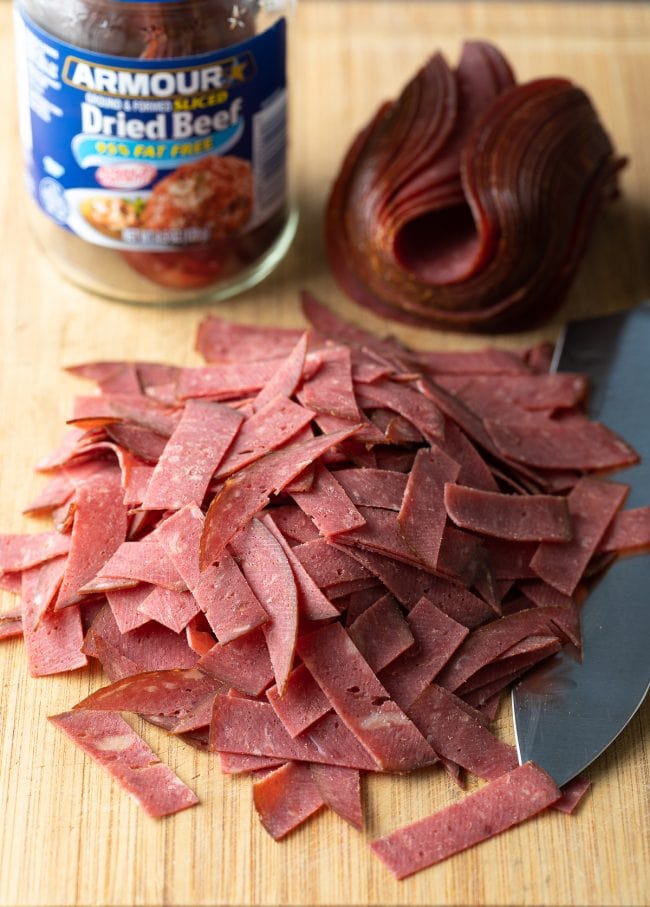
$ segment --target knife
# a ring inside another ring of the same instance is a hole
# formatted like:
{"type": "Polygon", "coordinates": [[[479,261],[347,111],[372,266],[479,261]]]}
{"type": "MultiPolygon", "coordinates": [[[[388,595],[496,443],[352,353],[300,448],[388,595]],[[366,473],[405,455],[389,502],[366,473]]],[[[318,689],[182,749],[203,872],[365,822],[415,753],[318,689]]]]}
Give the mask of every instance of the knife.
{"type": "MultiPolygon", "coordinates": [[[[548,772],[560,787],[576,776],[609,746],[641,706],[650,685],[650,555],[621,558],[608,569],[590,592],[581,612],[583,651],[581,661],[566,648],[529,674],[512,689],[512,704],[517,749],[520,763],[532,760],[548,772]]],[[[625,507],[637,507],[650,503],[650,301],[631,311],[570,323],[558,341],[551,369],[586,373],[591,380],[590,415],[614,430],[637,450],[642,462],[622,474],[622,481],[631,486],[625,507]]]]}

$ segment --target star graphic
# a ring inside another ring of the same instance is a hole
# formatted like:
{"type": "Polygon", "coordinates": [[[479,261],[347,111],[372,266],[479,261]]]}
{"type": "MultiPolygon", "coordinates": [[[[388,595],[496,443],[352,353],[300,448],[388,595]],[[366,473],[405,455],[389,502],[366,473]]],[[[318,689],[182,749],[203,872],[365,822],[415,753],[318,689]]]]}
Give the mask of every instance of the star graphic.
{"type": "Polygon", "coordinates": [[[242,61],[236,60],[231,64],[229,73],[231,82],[244,82],[246,78],[245,72],[247,67],[247,61],[242,61]]]}
{"type": "Polygon", "coordinates": [[[230,29],[233,30],[238,27],[245,28],[245,23],[243,22],[241,17],[244,12],[240,9],[238,4],[234,4],[232,8],[232,15],[228,19],[228,24],[230,29]]]}

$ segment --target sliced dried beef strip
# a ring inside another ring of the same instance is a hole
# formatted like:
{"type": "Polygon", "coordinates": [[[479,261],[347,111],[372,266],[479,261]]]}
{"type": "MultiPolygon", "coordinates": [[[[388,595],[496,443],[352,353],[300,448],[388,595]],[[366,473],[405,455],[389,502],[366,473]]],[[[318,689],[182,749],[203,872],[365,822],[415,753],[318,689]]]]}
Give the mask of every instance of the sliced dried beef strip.
{"type": "Polygon", "coordinates": [[[388,593],[362,612],[347,628],[348,634],[375,673],[379,672],[413,645],[414,637],[395,599],[388,593]]]}
{"type": "Polygon", "coordinates": [[[249,585],[255,596],[269,616],[269,620],[262,625],[262,629],[273,667],[276,683],[280,696],[284,691],[293,663],[298,627],[298,591],[293,571],[283,548],[271,532],[259,520],[253,520],[231,540],[231,548],[249,585]]]}
{"type": "Polygon", "coordinates": [[[461,701],[454,694],[443,688],[433,684],[426,688],[407,710],[409,716],[419,728],[438,755],[452,760],[479,777],[489,781],[515,768],[518,764],[516,749],[500,741],[473,716],[469,714],[461,701]]]}
{"type": "Polygon", "coordinates": [[[426,818],[372,842],[371,849],[394,874],[398,879],[402,879],[502,832],[542,811],[560,799],[561,793],[549,776],[530,761],[497,778],[462,800],[426,818]]]}
{"type": "Polygon", "coordinates": [[[363,814],[361,798],[360,772],[354,769],[337,766],[312,763],[309,767],[320,794],[327,806],[359,830],[363,828],[363,814]]]}
{"type": "Polygon", "coordinates": [[[564,499],[549,495],[521,495],[503,494],[470,488],[448,482],[444,490],[444,502],[447,513],[456,525],[484,535],[518,541],[569,541],[572,537],[572,528],[568,506],[564,499]]]}
{"type": "Polygon", "coordinates": [[[210,735],[210,747],[212,751],[260,755],[289,760],[324,763],[365,770],[378,770],[379,766],[338,717],[332,712],[328,713],[295,738],[290,736],[277,716],[270,704],[246,699],[216,696],[210,735]]]}
{"type": "Polygon", "coordinates": [[[298,639],[297,651],[342,720],[383,769],[387,771],[403,771],[433,763],[437,758],[418,730],[391,698],[341,625],[334,623],[298,639]]]}
{"type": "Polygon", "coordinates": [[[324,806],[325,802],[308,764],[297,762],[288,762],[253,783],[253,800],[263,826],[268,833],[276,840],[281,840],[324,806]]]}
{"type": "Polygon", "coordinates": [[[198,798],[167,766],[161,763],[142,738],[115,712],[100,713],[77,710],[50,717],[50,721],[113,776],[140,804],[150,816],[158,818],[198,804],[198,798]]]}
{"type": "Polygon", "coordinates": [[[301,664],[290,673],[282,697],[275,685],[266,690],[267,699],[291,737],[297,737],[318,720],[331,710],[331,704],[309,672],[305,665],[301,664]]]}
{"type": "Polygon", "coordinates": [[[622,505],[627,492],[628,487],[583,476],[566,498],[574,530],[572,542],[562,546],[555,546],[548,542],[541,543],[529,565],[539,577],[566,595],[572,595],[615,514],[622,505]]]}

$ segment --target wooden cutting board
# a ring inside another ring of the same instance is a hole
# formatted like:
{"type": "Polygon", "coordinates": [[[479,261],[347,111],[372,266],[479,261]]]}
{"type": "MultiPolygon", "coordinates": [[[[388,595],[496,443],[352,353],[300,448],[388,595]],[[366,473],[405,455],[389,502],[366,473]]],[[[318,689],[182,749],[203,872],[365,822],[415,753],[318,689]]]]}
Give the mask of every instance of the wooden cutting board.
{"type": "MultiPolygon", "coordinates": [[[[459,799],[463,794],[439,773],[368,779],[363,790],[368,821],[366,834],[354,832],[334,815],[320,815],[282,844],[275,844],[258,825],[252,806],[249,780],[221,777],[215,761],[136,721],[136,725],[164,761],[198,792],[202,805],[165,821],[152,821],[95,766],[49,725],[45,716],[66,709],[101,684],[98,671],[38,680],[28,678],[21,642],[9,642],[0,651],[0,905],[352,905],[381,904],[564,905],[647,904],[650,892],[648,706],[633,720],[618,742],[589,769],[594,789],[574,818],[552,813],[400,884],[369,853],[367,841],[459,799]]],[[[622,180],[623,196],[604,215],[562,316],[538,333],[496,339],[511,348],[556,335],[561,318],[616,310],[650,294],[650,7],[640,3],[439,3],[303,0],[293,36],[293,169],[302,220],[298,236],[287,259],[264,285],[219,308],[220,313],[246,322],[300,325],[296,294],[304,285],[359,322],[381,331],[386,326],[347,303],[327,272],[321,240],[322,203],[347,143],[382,98],[391,96],[437,46],[455,60],[464,37],[494,39],[510,57],[522,79],[549,74],[567,74],[590,92],[620,151],[632,158],[622,180]]],[[[15,114],[10,3],[0,3],[0,47],[5,109],[0,125],[0,239],[1,337],[0,528],[3,532],[35,530],[19,511],[42,484],[29,470],[37,457],[54,446],[79,385],[60,371],[63,365],[90,359],[139,357],[188,364],[199,362],[192,349],[196,327],[208,306],[165,310],[130,307],[101,301],[63,283],[31,240],[26,222],[15,114]]],[[[429,347],[480,347],[485,340],[390,327],[405,340],[429,347]]],[[[498,723],[504,740],[512,740],[511,718],[505,709],[498,723]]],[[[2,594],[2,608],[10,607],[10,596],[2,594]]]]}

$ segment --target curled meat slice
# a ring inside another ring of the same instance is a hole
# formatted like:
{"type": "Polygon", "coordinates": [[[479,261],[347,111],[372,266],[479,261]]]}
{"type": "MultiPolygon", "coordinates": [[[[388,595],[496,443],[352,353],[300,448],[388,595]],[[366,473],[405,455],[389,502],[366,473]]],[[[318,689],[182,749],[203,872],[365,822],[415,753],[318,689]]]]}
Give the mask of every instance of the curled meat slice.
{"type": "Polygon", "coordinates": [[[617,172],[622,165],[586,93],[566,79],[548,78],[517,85],[506,60],[494,47],[483,42],[467,42],[455,70],[437,53],[420,69],[395,101],[383,104],[349,148],[329,198],[326,221],[326,240],[331,267],[342,288],[357,302],[387,316],[419,326],[488,332],[528,328],[549,318],[561,303],[583,252],[598,208],[615,192],[617,172]]]}

